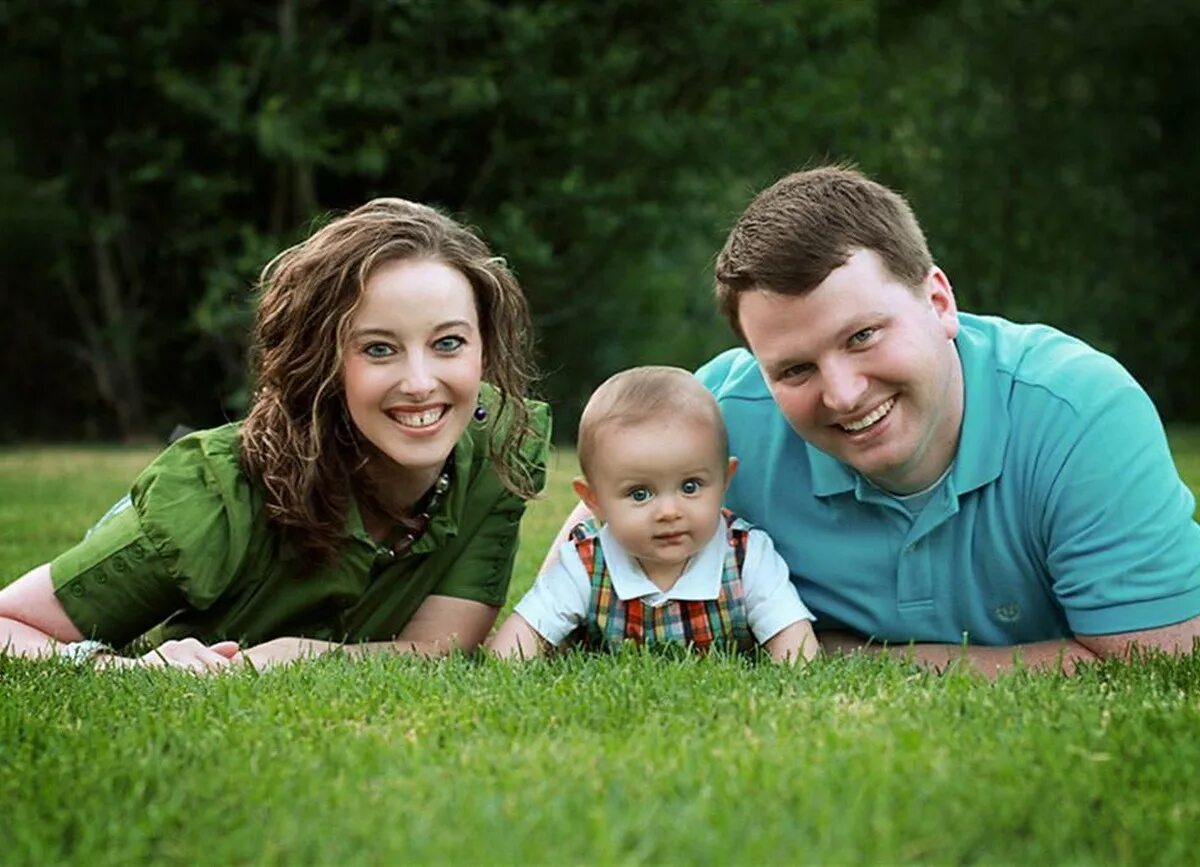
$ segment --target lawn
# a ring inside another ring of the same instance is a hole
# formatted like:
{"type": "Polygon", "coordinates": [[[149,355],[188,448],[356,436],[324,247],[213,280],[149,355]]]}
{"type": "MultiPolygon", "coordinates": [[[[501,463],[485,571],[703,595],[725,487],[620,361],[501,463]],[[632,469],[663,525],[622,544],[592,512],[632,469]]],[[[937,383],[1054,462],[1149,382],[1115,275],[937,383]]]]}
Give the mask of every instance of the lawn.
{"type": "MultiPolygon", "coordinates": [[[[81,672],[59,665],[0,660],[0,864],[35,864],[740,863],[1195,863],[1200,824],[1200,658],[1157,659],[1138,665],[1107,663],[1071,679],[1018,673],[989,685],[960,673],[938,678],[893,661],[821,660],[802,672],[737,659],[653,657],[630,653],[611,658],[566,658],[516,667],[458,657],[436,662],[383,657],[355,662],[333,657],[281,671],[203,679],[167,672],[81,672]]],[[[6,581],[70,543],[119,495],[150,453],[117,449],[12,449],[0,452],[0,581],[6,581]]],[[[559,453],[548,497],[529,510],[512,596],[525,589],[570,500],[572,456],[559,453]]],[[[1200,433],[1172,431],[1178,464],[1194,490],[1200,487],[1200,433]]]]}

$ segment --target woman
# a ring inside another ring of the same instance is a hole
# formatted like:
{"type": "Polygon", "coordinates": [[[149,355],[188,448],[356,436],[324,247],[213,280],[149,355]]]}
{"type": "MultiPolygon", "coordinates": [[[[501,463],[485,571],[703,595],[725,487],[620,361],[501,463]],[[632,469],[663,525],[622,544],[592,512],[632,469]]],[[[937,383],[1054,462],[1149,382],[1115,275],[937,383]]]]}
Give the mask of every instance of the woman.
{"type": "Polygon", "coordinates": [[[476,647],[488,633],[506,593],[524,504],[543,484],[549,422],[546,406],[523,399],[531,377],[528,312],[522,292],[507,268],[478,238],[434,209],[396,199],[379,199],[331,223],[269,263],[263,274],[255,331],[257,390],[246,421],[190,435],[171,446],[138,477],[131,491],[77,546],[0,590],[0,644],[11,654],[36,657],[59,655],[103,665],[166,665],[205,671],[248,660],[257,666],[342,648],[353,654],[381,650],[435,654],[476,647]],[[142,655],[120,655],[117,649],[141,637],[157,647],[142,655]]]}

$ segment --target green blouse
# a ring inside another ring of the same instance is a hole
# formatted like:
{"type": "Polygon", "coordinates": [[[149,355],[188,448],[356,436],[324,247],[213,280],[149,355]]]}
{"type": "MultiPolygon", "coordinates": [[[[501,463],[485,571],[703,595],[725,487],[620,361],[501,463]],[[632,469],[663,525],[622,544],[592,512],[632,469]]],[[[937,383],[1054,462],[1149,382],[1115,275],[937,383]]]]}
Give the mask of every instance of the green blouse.
{"type": "MultiPolygon", "coordinates": [[[[400,556],[371,540],[355,504],[350,511],[345,545],[334,560],[313,569],[282,543],[279,533],[263,519],[262,493],[240,466],[240,423],[191,434],[168,447],[135,481],[129,497],[118,503],[80,543],[51,562],[51,575],[57,597],[81,633],[119,647],[144,635],[151,643],[190,635],[207,642],[233,638],[248,646],[282,635],[352,642],[388,640],[398,634],[428,595],[444,595],[499,606],[505,602],[525,503],[503,486],[490,465],[493,425],[471,424],[455,448],[453,484],[436,505],[428,531],[400,556]]],[[[545,404],[528,402],[536,437],[525,449],[539,486],[544,484],[550,421],[545,404]]]]}

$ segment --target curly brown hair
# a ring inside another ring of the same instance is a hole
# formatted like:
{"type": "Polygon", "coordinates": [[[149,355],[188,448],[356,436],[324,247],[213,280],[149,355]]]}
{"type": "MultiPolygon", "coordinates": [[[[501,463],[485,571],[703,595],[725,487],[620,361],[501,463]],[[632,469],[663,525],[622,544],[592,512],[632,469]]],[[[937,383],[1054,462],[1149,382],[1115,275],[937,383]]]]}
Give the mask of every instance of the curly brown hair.
{"type": "Polygon", "coordinates": [[[738,219],[715,263],[715,292],[718,306],[736,334],[744,340],[738,317],[740,293],[757,289],[790,295],[804,295],[823,282],[833,270],[844,265],[858,248],[876,251],[892,275],[913,289],[922,283],[933,264],[926,239],[907,201],[899,194],[848,166],[825,166],[789,174],[758,194],[738,219]]]}
{"type": "Polygon", "coordinates": [[[437,260],[461,272],[473,287],[483,344],[483,378],[495,386],[500,397],[493,424],[501,432],[491,459],[501,481],[513,493],[529,499],[537,488],[521,457],[524,444],[533,433],[524,399],[534,379],[530,319],[526,300],[511,270],[471,231],[432,207],[394,198],[380,198],[332,221],[302,242],[280,253],[265,267],[260,278],[252,366],[256,389],[243,430],[241,450],[244,467],[264,490],[266,518],[300,549],[323,560],[334,554],[341,543],[357,471],[363,466],[357,433],[346,411],[342,378],[343,352],[349,326],[368,280],[382,264],[404,259],[437,260]]]}

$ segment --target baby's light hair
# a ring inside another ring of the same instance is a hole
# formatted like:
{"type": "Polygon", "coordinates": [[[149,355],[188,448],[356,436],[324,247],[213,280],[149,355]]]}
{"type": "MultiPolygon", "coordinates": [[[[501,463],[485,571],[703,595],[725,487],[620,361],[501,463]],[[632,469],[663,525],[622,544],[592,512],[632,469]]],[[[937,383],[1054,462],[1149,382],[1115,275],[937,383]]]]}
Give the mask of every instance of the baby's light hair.
{"type": "Polygon", "coordinates": [[[679,367],[653,365],[631,368],[615,374],[601,384],[590,397],[580,418],[578,433],[578,456],[583,475],[590,478],[589,472],[595,453],[599,431],[609,427],[633,427],[653,420],[682,418],[711,427],[716,445],[723,460],[728,458],[728,438],[726,428],[715,398],[689,371],[679,367]]]}

